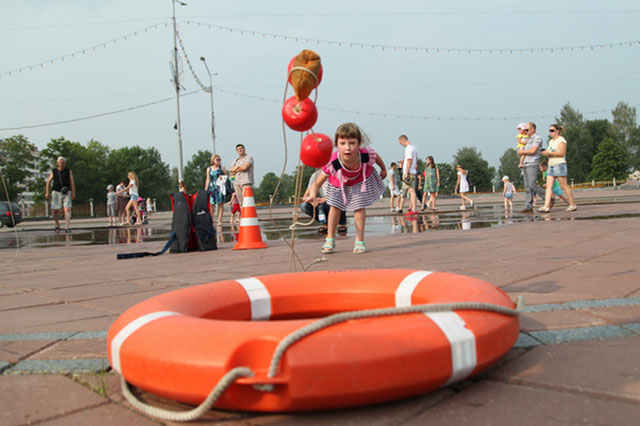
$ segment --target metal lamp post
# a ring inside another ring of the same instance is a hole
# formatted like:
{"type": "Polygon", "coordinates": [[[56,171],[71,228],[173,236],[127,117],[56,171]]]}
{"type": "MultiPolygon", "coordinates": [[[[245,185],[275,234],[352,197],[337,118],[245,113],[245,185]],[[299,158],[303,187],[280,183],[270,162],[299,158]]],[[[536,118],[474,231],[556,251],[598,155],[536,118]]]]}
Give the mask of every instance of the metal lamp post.
{"type": "Polygon", "coordinates": [[[210,94],[211,110],[211,132],[213,144],[213,154],[216,154],[216,146],[215,123],[214,110],[213,95],[212,76],[218,74],[216,73],[212,74],[207,64],[205,57],[201,56],[200,59],[203,63],[206,69],[209,76],[209,80],[210,84],[208,90],[210,94]]]}
{"type": "Polygon", "coordinates": [[[179,156],[178,177],[179,181],[183,181],[183,155],[181,134],[180,111],[179,91],[180,91],[179,73],[178,62],[177,35],[177,30],[175,12],[175,6],[177,2],[182,6],[186,6],[187,4],[179,0],[172,0],[173,14],[172,21],[173,19],[174,41],[174,76],[173,76],[176,94],[177,118],[176,124],[177,128],[178,138],[179,156]]]}

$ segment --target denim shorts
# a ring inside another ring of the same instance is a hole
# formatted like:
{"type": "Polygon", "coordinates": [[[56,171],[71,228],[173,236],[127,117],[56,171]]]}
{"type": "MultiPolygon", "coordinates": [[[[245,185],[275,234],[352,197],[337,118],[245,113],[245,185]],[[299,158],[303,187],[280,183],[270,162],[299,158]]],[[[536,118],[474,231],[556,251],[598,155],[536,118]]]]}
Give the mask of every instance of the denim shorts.
{"type": "Polygon", "coordinates": [[[504,196],[507,199],[512,200],[513,198],[513,193],[505,193],[504,196]]]}
{"type": "Polygon", "coordinates": [[[565,177],[569,174],[568,173],[567,163],[563,163],[553,166],[549,166],[548,172],[547,176],[560,177],[565,177]]]}

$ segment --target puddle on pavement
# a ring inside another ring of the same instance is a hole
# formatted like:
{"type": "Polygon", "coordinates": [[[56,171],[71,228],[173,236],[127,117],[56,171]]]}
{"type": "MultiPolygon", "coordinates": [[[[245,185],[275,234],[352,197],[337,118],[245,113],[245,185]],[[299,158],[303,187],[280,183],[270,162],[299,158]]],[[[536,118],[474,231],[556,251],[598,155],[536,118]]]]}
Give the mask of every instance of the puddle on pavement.
{"type": "MultiPolygon", "coordinates": [[[[601,215],[584,217],[539,215],[505,215],[502,209],[481,208],[476,210],[420,214],[416,219],[408,219],[401,215],[367,216],[366,236],[380,236],[407,233],[417,233],[442,230],[452,230],[469,231],[475,229],[511,225],[519,223],[547,220],[579,220],[594,219],[599,220],[640,217],[640,213],[601,215]]],[[[170,223],[158,226],[150,225],[140,227],[84,229],[75,228],[71,234],[57,233],[47,230],[26,230],[18,232],[18,240],[14,232],[7,232],[0,234],[0,249],[23,248],[38,248],[75,245],[126,244],[133,244],[145,242],[164,242],[168,240],[170,231],[170,223]]],[[[287,239],[291,237],[290,220],[277,220],[260,222],[264,241],[280,240],[283,234],[287,239]]],[[[219,241],[223,244],[233,243],[239,230],[237,225],[224,224],[218,231],[219,241]]],[[[311,226],[298,226],[294,237],[300,239],[320,239],[325,237],[318,233],[319,223],[311,226]]],[[[355,229],[352,218],[349,218],[347,235],[355,235],[355,229]]]]}

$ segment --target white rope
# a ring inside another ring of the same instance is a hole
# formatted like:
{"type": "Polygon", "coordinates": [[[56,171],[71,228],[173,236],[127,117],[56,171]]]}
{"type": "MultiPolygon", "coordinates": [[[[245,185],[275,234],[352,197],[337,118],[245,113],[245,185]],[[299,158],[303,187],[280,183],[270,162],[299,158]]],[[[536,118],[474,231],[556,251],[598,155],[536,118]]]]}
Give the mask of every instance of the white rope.
{"type": "Polygon", "coordinates": [[[288,78],[294,71],[305,71],[312,75],[314,78],[316,82],[316,87],[318,83],[318,77],[314,72],[307,68],[298,66],[299,67],[292,67],[288,74],[288,78]]]}
{"type": "Polygon", "coordinates": [[[200,417],[210,409],[229,386],[239,378],[244,377],[254,377],[253,371],[247,367],[236,367],[225,374],[203,402],[192,410],[181,412],[172,411],[152,406],[143,402],[132,393],[129,387],[130,386],[123,377],[121,380],[121,386],[124,397],[135,408],[146,414],[163,420],[180,422],[184,422],[194,420],[200,417]]]}
{"type": "MultiPolygon", "coordinates": [[[[306,336],[333,325],[355,319],[369,318],[417,313],[440,312],[459,310],[479,310],[499,313],[507,315],[516,316],[523,312],[525,303],[523,297],[519,296],[517,302],[516,310],[502,306],[487,303],[471,302],[463,302],[443,304],[429,304],[357,311],[343,312],[325,317],[291,333],[282,340],[278,345],[272,358],[267,377],[273,378],[277,375],[279,363],[286,350],[292,345],[306,336]]],[[[267,385],[260,388],[263,390],[271,390],[273,385],[267,385]]]]}

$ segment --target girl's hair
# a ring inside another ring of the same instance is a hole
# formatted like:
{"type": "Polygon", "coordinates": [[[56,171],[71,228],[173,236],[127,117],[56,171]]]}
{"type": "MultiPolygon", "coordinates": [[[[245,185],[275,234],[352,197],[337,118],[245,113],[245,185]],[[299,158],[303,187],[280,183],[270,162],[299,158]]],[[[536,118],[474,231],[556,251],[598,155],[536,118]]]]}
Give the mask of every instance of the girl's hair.
{"type": "Polygon", "coordinates": [[[131,171],[127,174],[133,176],[134,183],[135,181],[136,186],[139,186],[139,181],[137,176],[135,172],[131,171]]]}
{"type": "Polygon", "coordinates": [[[361,147],[368,145],[369,140],[366,134],[354,123],[344,123],[339,126],[336,131],[334,139],[334,145],[337,146],[337,142],[339,138],[348,138],[346,139],[354,138],[358,140],[360,148],[361,147]]]}
{"type": "Polygon", "coordinates": [[[562,125],[556,124],[551,124],[553,125],[549,126],[554,128],[558,131],[558,135],[563,135],[565,131],[564,127],[562,125]]]}
{"type": "Polygon", "coordinates": [[[220,155],[216,154],[213,154],[210,159],[210,164],[212,165],[214,164],[214,160],[217,158],[221,158],[220,155]]]}
{"type": "Polygon", "coordinates": [[[431,168],[436,168],[435,162],[433,157],[431,156],[427,156],[427,159],[430,160],[430,164],[429,162],[431,168]]]}

